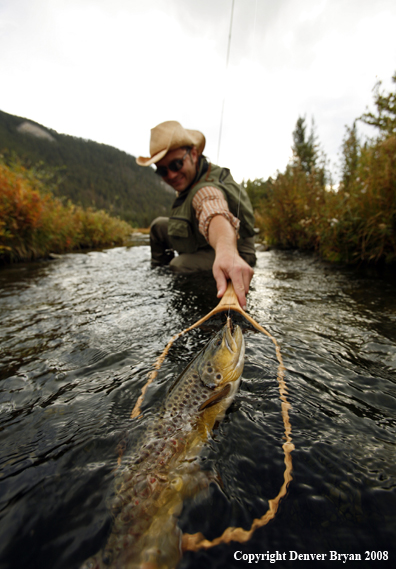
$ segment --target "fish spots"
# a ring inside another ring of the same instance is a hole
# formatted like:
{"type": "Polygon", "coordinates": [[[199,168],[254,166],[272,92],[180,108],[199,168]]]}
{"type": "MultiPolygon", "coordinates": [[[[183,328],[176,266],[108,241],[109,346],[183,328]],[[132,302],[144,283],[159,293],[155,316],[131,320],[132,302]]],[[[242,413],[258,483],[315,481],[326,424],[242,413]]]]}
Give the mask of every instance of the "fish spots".
{"type": "Polygon", "coordinates": [[[122,515],[121,514],[121,519],[123,523],[130,523],[134,518],[134,516],[130,513],[132,512],[128,512],[122,515]]]}
{"type": "Polygon", "coordinates": [[[136,459],[134,460],[134,464],[137,465],[141,463],[146,459],[149,454],[150,453],[140,453],[136,459]]]}

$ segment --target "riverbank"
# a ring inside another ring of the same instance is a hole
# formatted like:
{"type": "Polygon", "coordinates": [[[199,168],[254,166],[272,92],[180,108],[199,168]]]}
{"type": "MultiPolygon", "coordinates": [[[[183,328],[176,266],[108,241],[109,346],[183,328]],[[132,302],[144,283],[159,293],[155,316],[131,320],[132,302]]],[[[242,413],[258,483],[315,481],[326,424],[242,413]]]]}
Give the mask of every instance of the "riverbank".
{"type": "Polygon", "coordinates": [[[269,246],[284,249],[314,250],[323,259],[331,262],[355,265],[363,264],[396,266],[396,136],[392,136],[361,148],[353,177],[335,189],[323,185],[320,178],[320,172],[314,171],[307,173],[298,162],[289,165],[284,173],[279,173],[274,180],[246,182],[245,186],[255,205],[256,224],[260,231],[259,237],[269,246]]]}
{"type": "Polygon", "coordinates": [[[0,263],[5,264],[22,261],[30,261],[78,250],[123,245],[134,230],[128,223],[103,211],[90,208],[85,209],[68,201],[66,203],[53,195],[51,173],[28,169],[17,163],[9,165],[0,162],[0,263]]]}

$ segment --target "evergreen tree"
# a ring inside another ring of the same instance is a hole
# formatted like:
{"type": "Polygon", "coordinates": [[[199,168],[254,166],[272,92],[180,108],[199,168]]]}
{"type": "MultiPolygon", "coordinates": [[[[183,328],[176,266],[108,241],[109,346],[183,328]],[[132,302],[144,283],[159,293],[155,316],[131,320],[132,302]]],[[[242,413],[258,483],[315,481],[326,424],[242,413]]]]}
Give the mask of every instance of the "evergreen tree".
{"type": "MultiPolygon", "coordinates": [[[[380,89],[382,82],[378,81],[374,88],[374,101],[376,108],[376,114],[369,112],[362,115],[360,119],[365,123],[378,128],[383,135],[387,136],[396,135],[396,92],[385,93],[381,93],[380,89]]],[[[392,82],[396,84],[396,71],[392,78],[392,82]]]]}
{"type": "Polygon", "coordinates": [[[311,130],[308,136],[305,117],[299,117],[297,121],[295,129],[293,132],[293,140],[294,144],[292,148],[293,151],[294,165],[300,167],[307,176],[313,175],[320,186],[324,188],[327,182],[327,159],[318,142],[315,130],[315,124],[312,117],[311,130]]]}
{"type": "Polygon", "coordinates": [[[318,156],[318,147],[316,143],[316,139],[313,118],[312,121],[311,134],[307,135],[306,117],[299,117],[297,121],[295,129],[293,132],[293,140],[294,144],[292,148],[295,161],[300,164],[302,168],[307,174],[311,173],[316,164],[318,156]]]}
{"type": "Polygon", "coordinates": [[[345,189],[355,180],[359,161],[360,147],[356,126],[356,120],[351,127],[346,126],[346,134],[343,140],[342,149],[342,162],[341,166],[342,182],[343,188],[345,189]]]}

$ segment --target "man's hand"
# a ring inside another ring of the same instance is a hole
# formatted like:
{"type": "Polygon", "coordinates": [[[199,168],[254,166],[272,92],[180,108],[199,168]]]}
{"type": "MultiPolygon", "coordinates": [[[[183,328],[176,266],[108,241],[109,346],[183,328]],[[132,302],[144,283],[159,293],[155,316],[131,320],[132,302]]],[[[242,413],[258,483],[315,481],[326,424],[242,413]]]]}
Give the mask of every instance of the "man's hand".
{"type": "Polygon", "coordinates": [[[254,273],[253,269],[236,253],[235,259],[232,259],[230,263],[223,257],[217,255],[213,267],[213,274],[217,284],[218,298],[223,296],[227,287],[227,279],[231,280],[240,305],[245,311],[246,307],[246,296],[249,290],[250,282],[254,273]]]}
{"type": "Polygon", "coordinates": [[[231,280],[240,305],[245,311],[246,307],[246,296],[249,290],[249,285],[254,273],[253,269],[239,256],[236,244],[236,234],[230,223],[222,215],[218,215],[212,218],[209,227],[209,243],[215,250],[216,255],[213,267],[213,275],[216,281],[218,294],[219,298],[223,296],[227,287],[227,280],[231,280]]]}

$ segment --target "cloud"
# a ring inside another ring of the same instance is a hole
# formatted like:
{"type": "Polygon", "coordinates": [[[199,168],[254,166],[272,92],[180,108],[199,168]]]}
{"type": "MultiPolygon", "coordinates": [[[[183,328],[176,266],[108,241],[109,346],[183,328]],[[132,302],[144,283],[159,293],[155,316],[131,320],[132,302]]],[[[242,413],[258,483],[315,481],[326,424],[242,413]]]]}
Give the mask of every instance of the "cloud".
{"type": "Polygon", "coordinates": [[[235,0],[229,65],[226,73],[226,60],[232,0],[218,0],[88,0],[3,0],[0,9],[0,72],[2,79],[1,108],[5,111],[29,118],[58,131],[110,144],[135,155],[148,153],[150,128],[164,120],[175,119],[187,127],[203,130],[208,141],[206,151],[213,161],[217,160],[221,111],[224,100],[223,126],[219,162],[231,168],[236,179],[266,177],[285,167],[291,154],[292,134],[298,115],[314,116],[322,147],[335,164],[346,124],[351,124],[371,102],[371,90],[378,77],[387,85],[395,67],[396,46],[393,38],[396,27],[396,7],[393,0],[298,0],[235,0]]]}

